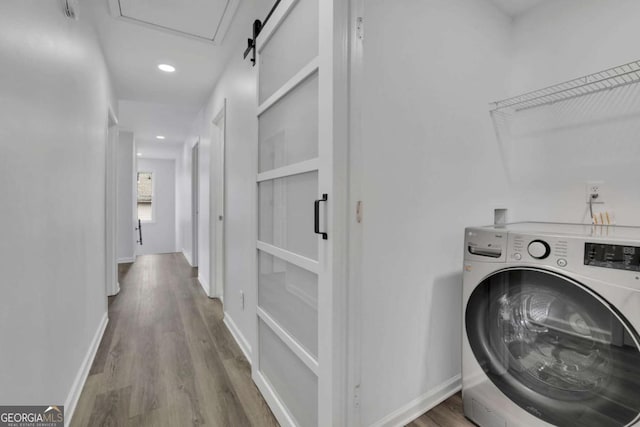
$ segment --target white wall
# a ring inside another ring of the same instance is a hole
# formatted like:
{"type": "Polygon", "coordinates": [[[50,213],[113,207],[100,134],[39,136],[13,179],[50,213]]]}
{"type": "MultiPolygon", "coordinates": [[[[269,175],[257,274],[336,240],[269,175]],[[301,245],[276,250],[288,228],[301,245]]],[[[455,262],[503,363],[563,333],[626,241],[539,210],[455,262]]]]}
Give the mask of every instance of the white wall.
{"type": "Polygon", "coordinates": [[[213,175],[211,172],[211,139],[210,122],[213,116],[205,117],[205,115],[209,113],[205,110],[198,115],[194,125],[194,130],[199,136],[198,173],[198,242],[197,240],[198,250],[197,259],[198,265],[198,279],[204,288],[207,295],[212,296],[214,287],[211,282],[211,263],[215,258],[214,249],[211,244],[210,214],[211,210],[211,204],[214,199],[211,193],[211,180],[213,175]]]}
{"type": "Polygon", "coordinates": [[[403,417],[419,415],[429,402],[442,396],[441,387],[458,387],[461,368],[461,278],[463,230],[466,225],[492,223],[494,207],[501,207],[508,193],[504,170],[488,111],[488,101],[505,94],[506,70],[508,66],[510,20],[488,2],[457,0],[403,0],[399,1],[367,0],[364,4],[365,35],[362,86],[362,171],[351,171],[360,174],[364,207],[361,304],[361,425],[378,423],[393,424],[409,420],[403,417]]]}
{"type": "Polygon", "coordinates": [[[120,131],[117,149],[117,190],[118,194],[117,239],[117,257],[119,262],[133,262],[135,259],[135,227],[138,225],[134,223],[135,213],[134,201],[136,196],[135,191],[135,183],[136,157],[134,137],[133,133],[124,131],[120,131]]]}
{"type": "Polygon", "coordinates": [[[511,133],[500,145],[493,130],[486,103],[639,59],[635,45],[640,35],[636,20],[640,5],[633,1],[562,0],[545,2],[511,22],[488,3],[440,0],[387,2],[378,0],[365,2],[365,28],[362,114],[363,144],[362,199],[364,203],[361,318],[362,322],[361,425],[397,422],[442,385],[459,374],[460,296],[463,227],[491,223],[493,207],[509,207],[512,220],[586,222],[585,181],[603,180],[606,209],[614,209],[618,223],[640,225],[636,214],[640,208],[640,195],[635,185],[640,179],[638,135],[640,131],[640,90],[633,87],[511,117],[511,133]]]}
{"type": "Polygon", "coordinates": [[[176,252],[175,216],[176,212],[175,192],[175,160],[157,159],[150,159],[139,157],[137,163],[137,172],[151,172],[153,189],[152,206],[153,215],[151,221],[142,221],[143,245],[137,245],[137,255],[176,252]]]}
{"type": "MultiPolygon", "coordinates": [[[[637,136],[640,132],[640,90],[635,86],[538,109],[517,115],[510,122],[514,136],[505,140],[510,156],[516,213],[514,219],[568,222],[590,222],[586,204],[586,181],[604,181],[602,197],[606,204],[603,209],[615,211],[618,224],[640,225],[640,192],[636,189],[640,178],[638,163],[640,152],[637,136]]],[[[513,67],[510,95],[537,89],[640,59],[637,44],[640,34],[637,18],[640,14],[640,3],[633,0],[562,0],[546,2],[516,20],[513,31],[513,67]]]]}
{"type": "Polygon", "coordinates": [[[25,0],[0,3],[0,193],[3,202],[0,206],[0,269],[2,273],[0,307],[0,402],[5,405],[52,404],[67,404],[66,413],[70,412],[70,393],[92,341],[106,315],[107,305],[105,294],[105,144],[108,106],[113,100],[107,68],[92,29],[86,20],[72,21],[64,16],[60,3],[54,1],[25,0]]]}
{"type": "MultiPolygon", "coordinates": [[[[201,169],[201,195],[209,196],[209,164],[218,164],[217,159],[210,159],[212,143],[217,144],[217,140],[212,140],[214,129],[212,122],[227,98],[226,129],[226,150],[227,190],[225,231],[226,251],[226,286],[224,300],[225,311],[237,326],[240,332],[249,343],[255,342],[256,333],[255,308],[256,304],[255,271],[256,246],[255,238],[256,214],[257,132],[256,69],[238,55],[232,58],[200,116],[194,125],[193,137],[186,145],[183,155],[181,192],[188,193],[191,185],[190,172],[191,145],[200,137],[201,150],[200,155],[201,169]],[[241,308],[240,290],[245,293],[245,310],[241,308]]],[[[202,198],[200,209],[201,218],[199,260],[200,275],[208,273],[211,260],[215,260],[215,253],[209,251],[209,233],[208,218],[211,199],[202,198]]],[[[181,235],[180,247],[189,252],[191,242],[190,201],[182,200],[180,209],[181,235]]]]}
{"type": "Polygon", "coordinates": [[[192,143],[186,142],[183,146],[182,152],[176,162],[176,228],[177,248],[181,251],[192,266],[197,264],[197,260],[194,259],[192,236],[192,174],[192,143]]]}
{"type": "MultiPolygon", "coordinates": [[[[211,122],[227,98],[226,117],[226,151],[225,156],[227,176],[226,182],[225,261],[225,297],[224,302],[226,315],[230,317],[249,343],[256,343],[256,315],[255,310],[257,299],[255,284],[256,276],[256,207],[257,187],[255,182],[257,171],[257,124],[256,69],[239,55],[233,57],[217,85],[204,113],[205,125],[209,136],[216,132],[211,122]],[[245,296],[245,310],[241,305],[241,290],[245,296]]],[[[219,161],[216,157],[211,164],[218,165],[219,161]]],[[[211,253],[211,259],[215,260],[215,253],[211,253]]],[[[212,143],[216,144],[220,142],[216,138],[212,143]]]]}
{"type": "Polygon", "coordinates": [[[211,173],[210,169],[211,161],[211,123],[213,116],[205,118],[204,114],[208,114],[207,110],[203,107],[194,120],[191,129],[191,134],[185,143],[177,165],[178,177],[178,238],[177,245],[191,264],[198,266],[198,280],[208,296],[214,297],[213,291],[214,287],[211,281],[211,263],[215,255],[210,251],[211,244],[210,217],[211,205],[213,198],[211,192],[211,173]],[[198,167],[198,192],[197,196],[199,205],[198,214],[198,224],[197,259],[194,260],[192,231],[192,148],[199,142],[198,167]]]}

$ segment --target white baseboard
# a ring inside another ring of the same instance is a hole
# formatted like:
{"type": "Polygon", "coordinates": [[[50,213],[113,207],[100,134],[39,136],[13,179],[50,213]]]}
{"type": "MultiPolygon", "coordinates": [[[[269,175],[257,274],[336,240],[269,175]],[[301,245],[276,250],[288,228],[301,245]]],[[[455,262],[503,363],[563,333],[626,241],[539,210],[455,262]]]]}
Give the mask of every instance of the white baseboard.
{"type": "Polygon", "coordinates": [[[283,427],[296,427],[297,425],[293,417],[281,400],[271,385],[259,371],[255,371],[252,376],[253,380],[272,412],[279,424],[283,427]]]}
{"type": "Polygon", "coordinates": [[[461,376],[457,375],[444,382],[403,406],[374,423],[371,427],[395,427],[404,426],[417,418],[421,415],[439,404],[461,389],[461,376]]]}
{"type": "Polygon", "coordinates": [[[120,287],[119,280],[116,284],[115,289],[110,292],[107,296],[115,296],[119,294],[120,290],[120,287]]]}
{"type": "Polygon", "coordinates": [[[69,426],[90,370],[108,323],[108,314],[106,311],[98,327],[87,352],[72,385],[71,389],[64,404],[65,416],[65,427],[69,426]]]}
{"type": "Polygon", "coordinates": [[[127,263],[131,263],[135,262],[135,257],[125,257],[123,258],[118,258],[118,264],[127,263]]]}
{"type": "Polygon", "coordinates": [[[201,275],[198,275],[197,279],[204,291],[207,296],[207,297],[211,298],[209,291],[209,284],[203,279],[201,275]]]}
{"type": "Polygon", "coordinates": [[[250,364],[253,362],[251,357],[252,351],[251,346],[248,341],[245,337],[232,319],[226,311],[224,314],[223,321],[229,331],[237,343],[250,364]]]}
{"type": "Polygon", "coordinates": [[[191,258],[191,254],[190,254],[183,248],[181,251],[181,252],[189,264],[190,266],[195,267],[191,258]]]}

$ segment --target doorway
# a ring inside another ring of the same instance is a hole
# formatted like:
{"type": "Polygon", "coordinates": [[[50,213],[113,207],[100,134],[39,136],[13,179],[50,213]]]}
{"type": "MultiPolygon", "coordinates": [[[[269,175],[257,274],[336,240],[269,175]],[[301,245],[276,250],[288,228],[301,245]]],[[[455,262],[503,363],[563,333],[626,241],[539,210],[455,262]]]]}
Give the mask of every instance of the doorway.
{"type": "Polygon", "coordinates": [[[225,131],[226,101],[225,98],[222,108],[213,120],[214,127],[213,132],[215,146],[213,147],[212,152],[214,157],[211,164],[215,165],[213,175],[215,180],[212,187],[215,189],[215,197],[211,197],[214,202],[212,210],[215,224],[212,228],[214,232],[212,240],[215,247],[215,261],[213,266],[214,270],[211,275],[214,279],[214,295],[222,301],[224,298],[225,278],[225,207],[226,187],[225,158],[225,140],[226,136],[225,131]]]}
{"type": "Polygon", "coordinates": [[[137,213],[142,229],[142,244],[137,247],[137,255],[143,255],[165,253],[172,253],[176,251],[175,214],[175,160],[140,157],[137,164],[137,213]]]}
{"type": "Polygon", "coordinates": [[[105,250],[106,296],[112,296],[118,294],[120,289],[118,281],[117,268],[117,254],[116,245],[117,239],[116,235],[117,229],[117,180],[116,168],[117,162],[118,122],[113,110],[109,108],[107,119],[107,125],[105,167],[105,238],[106,252],[105,250]]]}
{"type": "Polygon", "coordinates": [[[192,208],[192,258],[191,263],[193,267],[198,267],[198,234],[199,212],[199,140],[192,148],[192,160],[191,158],[192,166],[191,200],[192,208]]]}

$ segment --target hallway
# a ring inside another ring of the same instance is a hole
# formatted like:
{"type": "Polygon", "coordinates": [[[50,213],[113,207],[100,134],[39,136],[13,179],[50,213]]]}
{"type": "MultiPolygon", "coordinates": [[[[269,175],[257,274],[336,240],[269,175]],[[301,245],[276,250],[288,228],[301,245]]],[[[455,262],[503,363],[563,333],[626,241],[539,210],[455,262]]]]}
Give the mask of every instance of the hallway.
{"type": "Polygon", "coordinates": [[[252,381],[250,366],[224,324],[221,302],[206,297],[196,279],[197,269],[191,268],[181,254],[139,256],[135,264],[121,264],[119,274],[121,289],[119,296],[109,298],[109,323],[82,393],[72,422],[72,426],[248,426],[276,426],[277,422],[252,381]]]}

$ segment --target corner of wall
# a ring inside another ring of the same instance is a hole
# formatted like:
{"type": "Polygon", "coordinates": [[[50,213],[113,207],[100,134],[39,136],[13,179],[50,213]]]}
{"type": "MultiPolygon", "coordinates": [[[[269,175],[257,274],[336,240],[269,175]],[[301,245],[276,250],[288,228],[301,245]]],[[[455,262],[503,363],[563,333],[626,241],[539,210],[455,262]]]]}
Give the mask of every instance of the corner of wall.
{"type": "Polygon", "coordinates": [[[461,375],[456,375],[403,406],[392,412],[373,424],[372,427],[400,427],[406,425],[445,400],[457,392],[461,389],[461,375]]]}
{"type": "Polygon", "coordinates": [[[242,333],[228,313],[224,311],[224,316],[223,321],[225,325],[239,346],[251,366],[252,363],[252,349],[250,343],[242,333]]]}
{"type": "Polygon", "coordinates": [[[191,267],[194,267],[192,259],[191,253],[186,250],[187,249],[182,248],[181,251],[180,251],[191,267]]]}
{"type": "Polygon", "coordinates": [[[105,312],[100,322],[88,349],[88,350],[81,364],[64,404],[65,410],[65,427],[69,427],[82,391],[89,374],[92,364],[97,352],[108,323],[108,312],[105,312]]]}
{"type": "Polygon", "coordinates": [[[200,274],[199,273],[197,279],[199,284],[200,284],[208,298],[212,298],[211,296],[209,284],[204,277],[200,274]]]}

